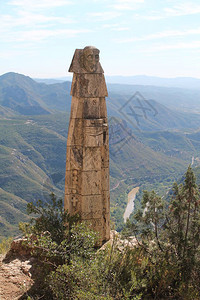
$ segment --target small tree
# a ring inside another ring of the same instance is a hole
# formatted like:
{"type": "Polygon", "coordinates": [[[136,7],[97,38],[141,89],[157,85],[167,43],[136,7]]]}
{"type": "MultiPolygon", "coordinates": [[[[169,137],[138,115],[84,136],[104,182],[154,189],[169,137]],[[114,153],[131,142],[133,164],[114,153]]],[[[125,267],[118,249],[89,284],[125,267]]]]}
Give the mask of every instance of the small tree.
{"type": "Polygon", "coordinates": [[[36,235],[40,234],[49,233],[51,236],[52,241],[54,241],[59,244],[66,238],[67,230],[70,230],[72,224],[78,221],[79,217],[78,215],[70,216],[67,211],[64,210],[63,201],[62,199],[57,199],[55,195],[51,192],[49,202],[42,202],[41,200],[37,200],[35,203],[31,202],[27,204],[27,213],[30,215],[34,215],[29,223],[20,223],[19,226],[21,231],[26,234],[30,232],[36,235]]]}
{"type": "MultiPolygon", "coordinates": [[[[87,227],[85,223],[80,223],[78,215],[71,216],[66,212],[64,210],[62,199],[57,199],[55,195],[51,193],[50,197],[50,201],[44,203],[39,200],[34,204],[30,202],[27,206],[28,214],[34,214],[34,216],[29,223],[20,223],[20,227],[27,239],[26,245],[32,249],[32,255],[38,259],[39,263],[35,284],[32,289],[32,295],[47,299],[65,299],[65,294],[68,299],[75,299],[73,298],[78,292],[79,288],[76,284],[78,281],[78,277],[84,278],[80,266],[87,266],[94,253],[97,240],[97,234],[87,227]],[[57,278],[61,279],[59,285],[58,283],[57,278]],[[68,276],[72,276],[69,280],[68,276]]],[[[88,280],[83,281],[87,282],[88,280]]]]}
{"type": "Polygon", "coordinates": [[[171,245],[173,250],[172,252],[173,256],[177,263],[179,272],[180,280],[183,279],[187,286],[192,279],[192,275],[200,261],[199,262],[200,246],[200,195],[198,187],[196,183],[196,179],[191,167],[189,166],[185,176],[184,184],[178,186],[176,182],[173,188],[174,194],[170,202],[168,213],[166,216],[167,223],[166,221],[165,231],[166,231],[171,245]]]}
{"type": "MultiPolygon", "coordinates": [[[[136,212],[134,216],[133,223],[128,222],[127,227],[129,232],[134,234],[138,242],[138,246],[141,248],[143,260],[146,264],[145,271],[147,279],[145,293],[154,298],[165,297],[174,297],[177,299],[199,299],[200,295],[200,291],[199,287],[200,281],[200,216],[200,194],[192,168],[189,166],[185,176],[184,183],[179,185],[176,182],[173,187],[173,195],[168,203],[163,203],[162,199],[153,192],[144,192],[141,209],[136,212]]],[[[141,278],[142,274],[138,271],[138,283],[141,278]]]]}

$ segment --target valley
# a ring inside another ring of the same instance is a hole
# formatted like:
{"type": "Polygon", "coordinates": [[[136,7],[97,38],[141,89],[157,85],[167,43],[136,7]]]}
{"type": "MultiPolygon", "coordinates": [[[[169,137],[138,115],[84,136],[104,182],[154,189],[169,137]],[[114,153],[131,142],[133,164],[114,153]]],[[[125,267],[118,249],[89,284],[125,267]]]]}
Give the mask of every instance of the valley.
{"type": "MultiPolygon", "coordinates": [[[[122,230],[124,222],[123,217],[127,205],[128,195],[133,188],[140,187],[135,199],[135,207],[140,205],[142,190],[156,190],[161,196],[166,194],[175,180],[181,178],[190,162],[196,171],[198,179],[200,160],[200,115],[193,112],[187,113],[179,108],[179,103],[184,97],[184,103],[198,106],[200,99],[196,97],[194,103],[191,104],[192,90],[181,90],[181,95],[176,102],[177,94],[173,95],[174,88],[169,88],[137,86],[130,86],[110,84],[107,102],[110,132],[110,182],[111,204],[111,218],[116,230],[122,230]],[[138,88],[139,92],[136,97],[132,95],[138,88]],[[145,101],[142,94],[145,93],[145,101]]],[[[66,143],[70,109],[70,82],[64,82],[52,84],[39,83],[24,75],[13,73],[8,73],[0,77],[0,159],[1,163],[0,180],[0,237],[18,235],[18,222],[29,220],[26,211],[27,202],[39,200],[48,201],[48,196],[52,191],[59,197],[63,197],[66,154],[66,143]]],[[[194,95],[199,96],[198,92],[194,90],[194,95]]]]}
{"type": "Polygon", "coordinates": [[[139,187],[135,187],[137,188],[134,188],[129,192],[128,197],[128,202],[123,216],[124,220],[124,222],[126,222],[127,218],[128,220],[131,214],[134,210],[134,203],[136,195],[139,190],[139,187]]]}

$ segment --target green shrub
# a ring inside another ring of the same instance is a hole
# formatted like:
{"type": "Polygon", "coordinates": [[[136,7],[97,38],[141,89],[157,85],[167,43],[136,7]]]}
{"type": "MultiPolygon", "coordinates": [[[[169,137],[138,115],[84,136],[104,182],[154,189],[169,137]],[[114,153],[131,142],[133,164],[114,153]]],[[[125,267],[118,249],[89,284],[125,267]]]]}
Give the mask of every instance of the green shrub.
{"type": "Polygon", "coordinates": [[[133,222],[127,222],[123,238],[117,236],[103,248],[99,250],[96,248],[98,236],[83,223],[78,222],[78,216],[71,217],[64,212],[62,202],[56,200],[55,195],[51,196],[51,204],[43,204],[39,201],[36,206],[29,204],[30,213],[38,214],[38,218],[33,218],[32,223],[21,226],[28,238],[28,242],[33,250],[33,254],[40,258],[41,262],[39,273],[41,282],[40,296],[44,299],[67,299],[128,300],[174,299],[179,300],[200,300],[200,196],[191,167],[189,167],[185,175],[185,182],[180,185],[174,184],[172,197],[169,203],[165,203],[154,191],[150,192],[144,191],[141,207],[134,213],[133,222]],[[127,244],[127,239],[131,241],[135,236],[135,245],[127,244]]]}
{"type": "Polygon", "coordinates": [[[27,204],[27,211],[29,215],[32,214],[34,215],[29,223],[20,223],[19,225],[20,229],[25,235],[29,233],[36,235],[40,235],[48,232],[50,235],[52,240],[59,244],[66,238],[66,231],[70,229],[72,224],[78,221],[79,218],[78,215],[70,216],[67,211],[64,211],[63,203],[63,199],[57,199],[53,192],[50,196],[50,202],[43,202],[40,200],[36,201],[36,203],[31,202],[27,204]]]}
{"type": "Polygon", "coordinates": [[[173,189],[173,195],[170,200],[170,203],[163,203],[162,199],[153,192],[144,192],[142,207],[135,214],[133,223],[127,222],[127,229],[130,234],[134,234],[140,248],[142,257],[142,263],[147,263],[142,273],[139,271],[137,275],[138,284],[145,273],[146,288],[142,292],[144,297],[150,297],[147,299],[200,299],[200,234],[200,195],[193,171],[190,166],[185,175],[184,184],[177,185],[175,182],[173,189]]]}
{"type": "Polygon", "coordinates": [[[3,238],[0,243],[0,254],[4,254],[8,252],[12,241],[13,241],[13,238],[11,237],[7,237],[9,238],[3,238]]]}
{"type": "MultiPolygon", "coordinates": [[[[20,228],[26,237],[28,246],[32,249],[32,255],[36,257],[40,260],[38,275],[36,281],[37,291],[39,284],[40,296],[52,299],[62,293],[63,289],[59,288],[59,294],[57,290],[56,278],[60,278],[61,274],[65,274],[68,272],[76,278],[78,273],[74,266],[80,261],[82,261],[82,265],[86,266],[91,261],[91,257],[94,256],[95,248],[98,239],[98,235],[87,227],[86,224],[78,222],[80,218],[76,215],[71,217],[67,212],[64,211],[62,200],[57,200],[54,194],[50,194],[50,203],[43,203],[38,200],[35,204],[31,203],[28,204],[28,214],[34,214],[34,216],[29,223],[21,223],[20,228]]],[[[74,295],[75,291],[73,289],[73,276],[71,276],[71,285],[66,282],[64,292],[67,295],[74,295]]],[[[35,294],[36,290],[32,289],[35,294]]],[[[58,299],[65,299],[63,298],[55,298],[58,299]]]]}

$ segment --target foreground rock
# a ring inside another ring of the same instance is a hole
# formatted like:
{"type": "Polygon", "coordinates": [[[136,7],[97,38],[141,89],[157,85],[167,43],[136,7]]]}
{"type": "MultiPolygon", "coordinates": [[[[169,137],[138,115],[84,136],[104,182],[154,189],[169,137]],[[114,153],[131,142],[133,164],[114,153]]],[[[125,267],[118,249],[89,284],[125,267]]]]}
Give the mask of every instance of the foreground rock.
{"type": "Polygon", "coordinates": [[[32,278],[33,267],[37,261],[31,257],[31,251],[24,244],[25,239],[17,239],[12,242],[10,249],[5,256],[1,255],[0,258],[0,300],[13,300],[18,299],[28,291],[34,282],[32,278]]]}
{"type": "Polygon", "coordinates": [[[110,233],[110,240],[103,245],[99,250],[104,250],[109,246],[115,246],[117,247],[119,251],[123,251],[126,247],[133,248],[138,245],[138,243],[134,236],[131,237],[130,235],[129,239],[124,239],[117,231],[113,230],[111,230],[110,233]]]}
{"type": "MultiPolygon", "coordinates": [[[[40,262],[35,258],[31,257],[31,250],[24,245],[25,239],[17,239],[12,242],[10,249],[5,256],[0,255],[0,300],[8,300],[27,299],[28,295],[30,295],[31,291],[39,289],[39,276],[40,268],[37,267],[40,266],[40,262]]],[[[136,246],[137,242],[134,237],[130,238],[129,240],[125,239],[122,239],[120,234],[113,230],[110,233],[110,240],[101,247],[99,251],[104,250],[108,247],[111,246],[111,247],[115,245],[122,252],[127,246],[131,248],[136,246]]]]}
{"type": "Polygon", "coordinates": [[[19,299],[24,293],[28,291],[31,286],[32,286],[33,282],[30,270],[31,270],[33,262],[33,260],[20,257],[21,258],[16,258],[6,263],[2,261],[5,257],[1,256],[0,259],[0,300],[12,300],[19,299]]]}

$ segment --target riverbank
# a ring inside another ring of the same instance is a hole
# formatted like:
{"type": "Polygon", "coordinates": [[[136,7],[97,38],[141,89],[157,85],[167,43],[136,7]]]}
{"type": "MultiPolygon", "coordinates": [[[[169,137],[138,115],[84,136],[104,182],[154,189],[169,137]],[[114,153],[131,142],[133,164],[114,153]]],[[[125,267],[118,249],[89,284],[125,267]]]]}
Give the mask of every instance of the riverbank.
{"type": "Polygon", "coordinates": [[[124,220],[125,223],[126,221],[129,217],[132,212],[133,212],[134,208],[134,202],[137,192],[138,194],[139,188],[140,187],[136,187],[134,188],[129,192],[128,197],[128,201],[127,206],[125,210],[125,212],[123,216],[124,220]]]}

